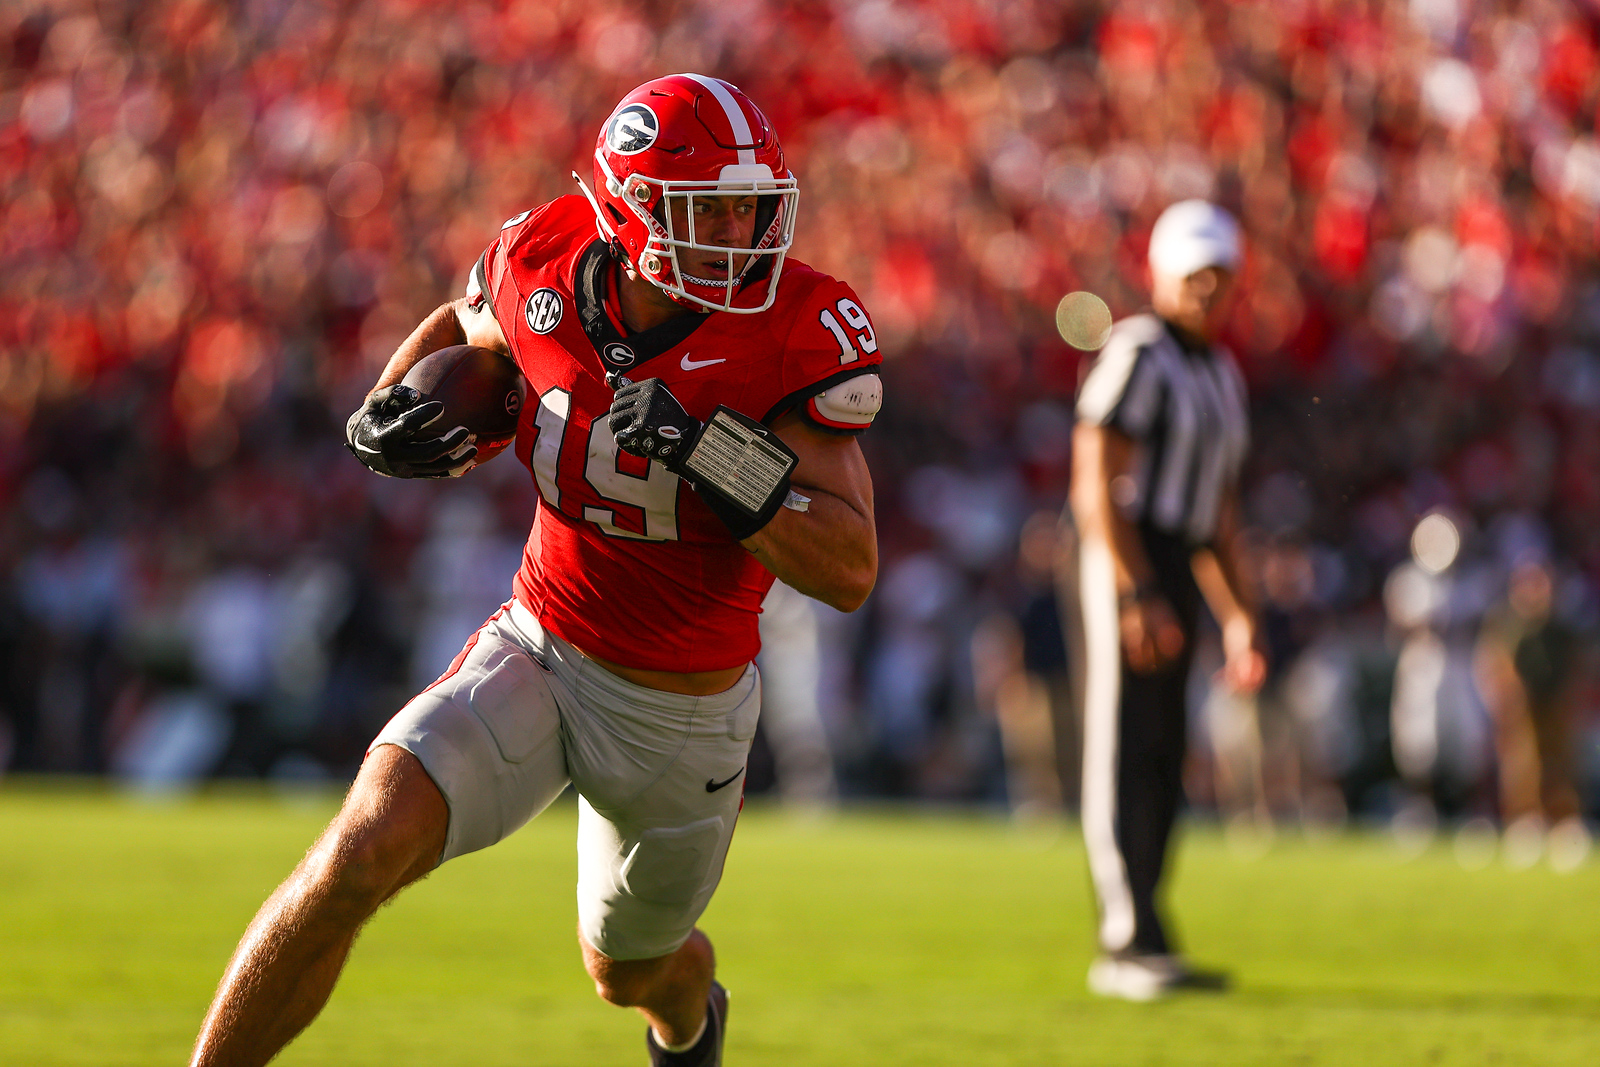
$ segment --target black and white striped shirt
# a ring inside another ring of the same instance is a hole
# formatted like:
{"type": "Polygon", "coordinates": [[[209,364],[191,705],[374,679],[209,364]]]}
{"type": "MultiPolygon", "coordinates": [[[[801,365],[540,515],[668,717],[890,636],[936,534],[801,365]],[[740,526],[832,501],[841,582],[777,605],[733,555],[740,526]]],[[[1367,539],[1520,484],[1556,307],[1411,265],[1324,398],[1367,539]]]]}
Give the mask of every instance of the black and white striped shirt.
{"type": "Polygon", "coordinates": [[[1239,477],[1249,438],[1245,381],[1230,353],[1219,345],[1198,353],[1187,350],[1158,316],[1144,313],[1118,322],[1080,388],[1076,409],[1080,422],[1117,429],[1139,443],[1141,454],[1136,463],[1132,501],[1117,499],[1129,517],[1197,545],[1208,543],[1215,535],[1223,494],[1239,477]]]}

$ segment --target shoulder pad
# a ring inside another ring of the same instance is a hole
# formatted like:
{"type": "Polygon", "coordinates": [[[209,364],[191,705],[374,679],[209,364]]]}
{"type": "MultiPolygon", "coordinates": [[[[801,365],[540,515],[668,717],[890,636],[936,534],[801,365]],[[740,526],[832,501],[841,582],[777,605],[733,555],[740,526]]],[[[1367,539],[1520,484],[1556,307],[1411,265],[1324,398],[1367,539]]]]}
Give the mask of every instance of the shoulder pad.
{"type": "Polygon", "coordinates": [[[805,414],[822,428],[843,433],[859,433],[871,425],[882,404],[882,383],[879,374],[870,373],[857,375],[810,397],[805,406],[805,414]]]}

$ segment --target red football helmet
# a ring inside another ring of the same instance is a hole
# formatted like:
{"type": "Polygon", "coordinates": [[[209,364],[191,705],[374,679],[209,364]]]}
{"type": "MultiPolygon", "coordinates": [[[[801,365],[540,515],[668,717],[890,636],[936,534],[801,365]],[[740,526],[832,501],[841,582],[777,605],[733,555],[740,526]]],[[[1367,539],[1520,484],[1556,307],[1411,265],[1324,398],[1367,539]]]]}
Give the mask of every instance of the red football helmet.
{"type": "Polygon", "coordinates": [[[772,306],[785,256],[792,243],[798,189],[769,120],[740,90],[727,82],[699,74],[677,74],[646,82],[623,98],[602,128],[596,148],[593,192],[573,173],[594,208],[601,237],[622,250],[635,271],[681,303],[718,311],[755,314],[772,306]],[[701,242],[695,232],[695,196],[757,196],[754,237],[749,252],[724,257],[726,275],[705,278],[688,272],[678,258],[681,251],[726,251],[726,246],[701,242]],[[688,233],[676,233],[674,202],[682,200],[688,233]],[[747,288],[752,295],[740,304],[734,301],[747,288]],[[765,279],[764,294],[756,287],[765,279]]]}

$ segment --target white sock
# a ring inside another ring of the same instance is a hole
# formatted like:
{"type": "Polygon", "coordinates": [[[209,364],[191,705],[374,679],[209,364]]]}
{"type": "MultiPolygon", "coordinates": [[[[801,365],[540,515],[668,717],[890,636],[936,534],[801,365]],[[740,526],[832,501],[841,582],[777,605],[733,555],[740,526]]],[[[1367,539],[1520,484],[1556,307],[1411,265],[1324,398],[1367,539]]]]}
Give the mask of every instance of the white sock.
{"type": "Polygon", "coordinates": [[[689,1051],[697,1045],[705,1033],[709,1022],[709,1010],[707,1016],[702,1020],[702,1024],[691,1040],[679,1045],[669,1045],[665,1043],[660,1034],[652,1029],[653,1036],[658,1046],[664,1051],[670,1053],[681,1053],[689,1051]]]}

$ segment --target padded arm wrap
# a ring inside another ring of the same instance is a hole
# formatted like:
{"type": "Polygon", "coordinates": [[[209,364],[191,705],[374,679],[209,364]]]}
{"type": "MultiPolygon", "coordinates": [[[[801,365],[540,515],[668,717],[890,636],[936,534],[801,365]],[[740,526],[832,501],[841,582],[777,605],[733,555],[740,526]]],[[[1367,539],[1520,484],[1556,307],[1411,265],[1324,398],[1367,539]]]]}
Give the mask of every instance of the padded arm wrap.
{"type": "Polygon", "coordinates": [[[689,454],[682,460],[682,472],[710,509],[722,520],[736,539],[743,540],[768,525],[788,495],[791,476],[799,457],[767,427],[725,406],[719,406],[702,428],[689,454]]]}

